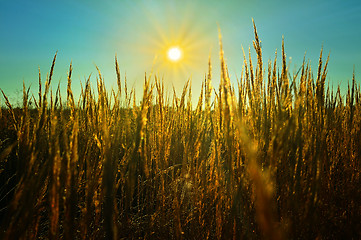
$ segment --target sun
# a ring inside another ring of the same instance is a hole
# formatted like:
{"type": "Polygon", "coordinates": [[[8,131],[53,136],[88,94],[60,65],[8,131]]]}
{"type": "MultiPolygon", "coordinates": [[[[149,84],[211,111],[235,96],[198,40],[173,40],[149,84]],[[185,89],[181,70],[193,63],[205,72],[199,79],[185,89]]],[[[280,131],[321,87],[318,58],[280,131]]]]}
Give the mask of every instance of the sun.
{"type": "Polygon", "coordinates": [[[180,60],[182,56],[182,52],[180,48],[178,47],[173,47],[169,48],[169,49],[167,53],[169,61],[170,60],[174,62],[176,62],[180,60]]]}

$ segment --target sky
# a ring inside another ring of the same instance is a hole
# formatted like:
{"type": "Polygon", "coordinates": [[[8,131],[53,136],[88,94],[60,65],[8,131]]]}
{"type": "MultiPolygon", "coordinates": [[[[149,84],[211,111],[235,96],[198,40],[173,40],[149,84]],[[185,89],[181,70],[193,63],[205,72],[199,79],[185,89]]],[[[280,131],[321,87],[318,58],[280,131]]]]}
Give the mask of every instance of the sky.
{"type": "Polygon", "coordinates": [[[126,75],[129,88],[134,87],[140,101],[145,73],[163,78],[166,88],[170,93],[173,87],[179,95],[187,79],[191,79],[193,95],[197,98],[200,92],[201,85],[208,68],[208,59],[210,56],[213,67],[213,85],[217,88],[220,80],[219,65],[219,49],[218,26],[221,32],[225,55],[232,83],[236,84],[236,79],[240,77],[243,63],[242,46],[247,52],[254,38],[252,18],[255,22],[261,42],[264,64],[273,59],[276,48],[281,56],[282,37],[284,37],[286,54],[291,71],[300,67],[305,53],[316,75],[319,54],[323,46],[325,60],[330,53],[327,81],[334,87],[340,85],[344,94],[355,67],[356,81],[360,84],[361,62],[361,0],[275,1],[255,0],[251,1],[211,0],[114,0],[92,1],[88,0],[56,1],[0,0],[0,87],[13,102],[20,101],[23,81],[31,93],[37,96],[39,67],[44,83],[55,53],[57,53],[52,87],[55,91],[59,82],[64,96],[66,95],[67,75],[71,61],[73,66],[72,80],[74,95],[79,97],[81,86],[89,76],[93,87],[95,88],[97,71],[95,66],[98,66],[108,88],[116,87],[116,79],[114,59],[117,55],[122,78],[126,75]],[[167,48],[178,45],[182,50],[183,57],[178,63],[171,62],[166,56],[167,48]]]}

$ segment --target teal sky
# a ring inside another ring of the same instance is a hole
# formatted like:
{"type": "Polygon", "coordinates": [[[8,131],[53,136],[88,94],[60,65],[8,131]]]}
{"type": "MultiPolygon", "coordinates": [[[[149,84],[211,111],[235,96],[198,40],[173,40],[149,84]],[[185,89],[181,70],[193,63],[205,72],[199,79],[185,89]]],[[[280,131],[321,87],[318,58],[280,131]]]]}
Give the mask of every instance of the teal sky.
{"type": "Polygon", "coordinates": [[[77,96],[80,91],[80,82],[92,74],[91,81],[95,87],[96,79],[95,63],[100,69],[108,87],[114,87],[116,82],[114,63],[114,57],[117,53],[122,77],[126,73],[129,87],[133,86],[140,95],[145,74],[152,71],[163,78],[169,90],[174,86],[179,93],[188,78],[192,78],[193,95],[198,96],[202,80],[207,69],[208,56],[211,55],[214,68],[212,85],[217,86],[220,78],[219,69],[218,24],[222,32],[225,55],[233,83],[242,71],[242,46],[246,51],[252,46],[253,34],[252,18],[254,19],[260,36],[265,65],[273,57],[276,49],[280,52],[282,36],[284,36],[286,53],[291,67],[300,66],[305,53],[316,72],[320,50],[323,45],[325,58],[330,53],[328,79],[333,86],[340,84],[344,90],[352,77],[353,66],[355,67],[356,81],[360,84],[361,54],[361,1],[330,0],[308,1],[267,1],[193,0],[93,1],[48,1],[0,0],[0,88],[15,102],[22,88],[22,82],[31,87],[31,93],[37,95],[38,67],[40,67],[44,81],[54,55],[57,50],[58,54],[52,86],[54,90],[59,82],[65,97],[67,71],[72,60],[73,66],[73,90],[77,96]],[[163,50],[173,44],[184,46],[184,61],[172,66],[163,56],[163,50]]]}

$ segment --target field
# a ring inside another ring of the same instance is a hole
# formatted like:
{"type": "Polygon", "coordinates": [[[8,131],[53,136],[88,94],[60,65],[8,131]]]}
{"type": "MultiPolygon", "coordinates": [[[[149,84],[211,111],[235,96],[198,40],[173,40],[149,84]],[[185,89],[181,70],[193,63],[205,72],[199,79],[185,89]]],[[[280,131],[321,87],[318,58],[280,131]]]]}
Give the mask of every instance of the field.
{"type": "Polygon", "coordinates": [[[221,82],[218,88],[212,85],[212,69],[211,60],[196,106],[192,101],[191,83],[187,82],[180,96],[165,91],[163,82],[157,76],[145,75],[142,101],[136,105],[134,89],[128,89],[126,79],[120,76],[118,63],[115,59],[118,89],[106,90],[99,68],[95,90],[88,81],[84,83],[80,97],[75,100],[72,90],[72,65],[69,69],[66,101],[62,99],[59,89],[51,92],[51,81],[56,59],[55,55],[50,72],[44,83],[39,71],[39,96],[32,96],[29,89],[24,86],[22,107],[14,109],[3,92],[6,106],[0,113],[0,180],[0,203],[1,239],[241,239],[359,239],[361,231],[361,93],[354,76],[346,95],[342,97],[340,88],[330,89],[326,81],[328,60],[320,53],[318,68],[314,73],[306,59],[298,72],[290,73],[286,61],[286,55],[282,46],[282,62],[272,61],[264,63],[256,28],[254,28],[255,38],[253,45],[258,59],[252,59],[244,54],[243,72],[235,87],[231,83],[220,40],[221,82]]]}

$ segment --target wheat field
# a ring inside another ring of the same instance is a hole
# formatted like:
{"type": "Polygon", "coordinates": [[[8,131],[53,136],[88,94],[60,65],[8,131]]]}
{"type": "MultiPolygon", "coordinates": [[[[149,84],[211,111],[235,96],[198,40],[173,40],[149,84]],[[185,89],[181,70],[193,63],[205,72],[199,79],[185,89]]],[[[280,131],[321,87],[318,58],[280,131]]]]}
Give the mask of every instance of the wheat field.
{"type": "Polygon", "coordinates": [[[96,86],[91,86],[89,78],[83,85],[79,98],[74,98],[72,90],[72,66],[69,67],[66,101],[61,97],[59,87],[54,92],[51,83],[56,60],[54,56],[50,72],[44,81],[39,70],[39,87],[37,96],[32,95],[29,88],[23,87],[22,107],[14,108],[3,91],[6,106],[0,111],[0,203],[1,239],[359,239],[361,231],[361,93],[354,76],[344,97],[339,87],[333,90],[326,81],[328,60],[321,51],[316,72],[305,59],[298,72],[290,73],[286,61],[286,55],[282,41],[282,62],[277,62],[277,52],[273,61],[264,63],[257,31],[254,25],[255,38],[253,44],[257,59],[251,59],[251,52],[244,54],[243,71],[235,86],[231,83],[220,37],[221,82],[218,87],[212,86],[212,65],[210,60],[197,105],[192,102],[192,88],[188,81],[180,94],[166,92],[163,80],[147,73],[144,78],[143,96],[140,104],[135,103],[135,89],[129,89],[125,78],[121,76],[116,58],[117,89],[106,90],[99,68],[96,86]]]}

